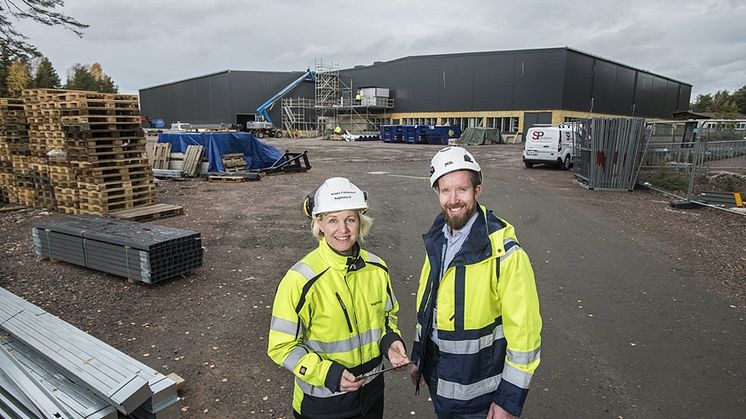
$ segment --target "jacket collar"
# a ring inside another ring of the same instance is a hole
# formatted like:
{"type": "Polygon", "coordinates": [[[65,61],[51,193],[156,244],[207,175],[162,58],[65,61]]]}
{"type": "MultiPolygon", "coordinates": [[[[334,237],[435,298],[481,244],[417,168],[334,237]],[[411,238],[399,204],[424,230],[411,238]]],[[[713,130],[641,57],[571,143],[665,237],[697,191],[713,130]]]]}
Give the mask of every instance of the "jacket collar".
{"type": "Polygon", "coordinates": [[[352,256],[347,256],[341,255],[336,252],[330,247],[325,238],[324,238],[318,243],[322,258],[329,267],[336,270],[345,271],[352,271],[361,269],[366,265],[360,253],[360,245],[356,242],[353,246],[353,252],[352,256]]]}
{"type": "MultiPolygon", "coordinates": [[[[454,258],[453,264],[472,264],[486,259],[494,255],[490,234],[506,226],[498,218],[493,215],[492,211],[478,204],[477,210],[479,214],[472,227],[469,235],[459,251],[454,258]]],[[[423,236],[428,253],[439,258],[442,243],[445,238],[442,230],[445,224],[445,215],[441,212],[436,218],[430,229],[423,236]]]]}

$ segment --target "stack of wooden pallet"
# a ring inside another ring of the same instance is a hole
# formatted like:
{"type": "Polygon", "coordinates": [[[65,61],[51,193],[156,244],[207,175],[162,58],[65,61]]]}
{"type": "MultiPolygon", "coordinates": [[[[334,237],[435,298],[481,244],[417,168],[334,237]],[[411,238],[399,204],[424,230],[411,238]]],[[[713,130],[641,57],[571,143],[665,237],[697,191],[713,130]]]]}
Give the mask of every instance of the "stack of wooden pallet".
{"type": "Polygon", "coordinates": [[[42,89],[32,89],[23,92],[23,103],[29,126],[28,135],[29,156],[11,155],[18,193],[17,202],[29,206],[56,208],[65,213],[105,215],[112,211],[150,205],[155,202],[155,187],[151,169],[145,156],[145,141],[139,118],[138,97],[133,95],[107,94],[91,92],[42,89]]]}
{"type": "MultiPolygon", "coordinates": [[[[13,162],[13,156],[21,156],[26,158],[26,164],[30,152],[28,141],[28,127],[23,106],[22,100],[18,99],[0,99],[0,202],[18,202],[16,178],[13,162]]],[[[20,159],[18,163],[22,163],[20,159]]]]}

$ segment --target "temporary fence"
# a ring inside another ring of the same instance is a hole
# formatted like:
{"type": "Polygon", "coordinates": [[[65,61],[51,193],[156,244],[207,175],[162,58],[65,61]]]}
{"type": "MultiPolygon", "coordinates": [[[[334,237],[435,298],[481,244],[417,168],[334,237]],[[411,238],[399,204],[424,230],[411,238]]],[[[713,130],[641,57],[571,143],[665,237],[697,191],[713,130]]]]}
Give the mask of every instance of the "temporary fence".
{"type": "Polygon", "coordinates": [[[574,122],[570,124],[578,133],[573,155],[574,174],[577,180],[586,187],[590,189],[617,190],[633,190],[645,137],[645,125],[643,118],[593,118],[574,122]]]}
{"type": "Polygon", "coordinates": [[[724,124],[710,128],[702,128],[702,124],[696,121],[655,121],[648,126],[650,138],[644,150],[644,157],[641,164],[638,182],[663,191],[681,199],[686,202],[709,204],[708,196],[714,193],[740,193],[742,197],[746,192],[746,131],[724,124]]]}

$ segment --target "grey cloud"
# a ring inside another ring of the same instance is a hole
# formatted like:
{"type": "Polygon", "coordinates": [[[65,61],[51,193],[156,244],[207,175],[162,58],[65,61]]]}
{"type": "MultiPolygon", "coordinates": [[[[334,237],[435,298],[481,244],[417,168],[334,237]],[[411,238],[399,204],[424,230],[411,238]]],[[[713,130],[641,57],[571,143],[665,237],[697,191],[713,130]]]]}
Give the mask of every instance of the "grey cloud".
{"type": "Polygon", "coordinates": [[[414,55],[493,50],[570,46],[596,55],[694,84],[694,94],[725,89],[733,90],[746,84],[743,70],[746,42],[742,29],[746,20],[746,3],[738,0],[707,1],[633,0],[622,2],[602,2],[586,0],[569,0],[565,2],[465,0],[461,2],[435,0],[356,2],[338,0],[310,2],[286,0],[275,1],[219,0],[210,2],[190,0],[146,0],[112,1],[66,0],[64,12],[92,26],[81,39],[60,29],[23,22],[18,25],[52,61],[61,75],[75,62],[100,62],[124,91],[134,92],[140,88],[226,69],[294,71],[312,67],[315,60],[335,61],[344,67],[414,55]]]}

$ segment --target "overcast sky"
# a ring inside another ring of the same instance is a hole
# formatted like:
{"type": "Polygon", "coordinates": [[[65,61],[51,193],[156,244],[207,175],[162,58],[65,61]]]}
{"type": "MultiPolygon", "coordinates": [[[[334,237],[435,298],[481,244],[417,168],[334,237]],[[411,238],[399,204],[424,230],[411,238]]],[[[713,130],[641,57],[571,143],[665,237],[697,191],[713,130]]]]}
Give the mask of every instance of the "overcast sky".
{"type": "Polygon", "coordinates": [[[124,92],[136,93],[138,89],[227,69],[244,70],[304,71],[318,60],[338,63],[341,68],[415,55],[554,47],[566,46],[692,84],[692,102],[697,94],[726,89],[732,92],[746,83],[746,0],[707,1],[649,0],[570,0],[560,1],[440,0],[311,1],[275,0],[65,0],[63,12],[89,25],[82,39],[61,28],[21,22],[16,25],[52,62],[63,80],[72,64],[99,62],[124,92]]]}

